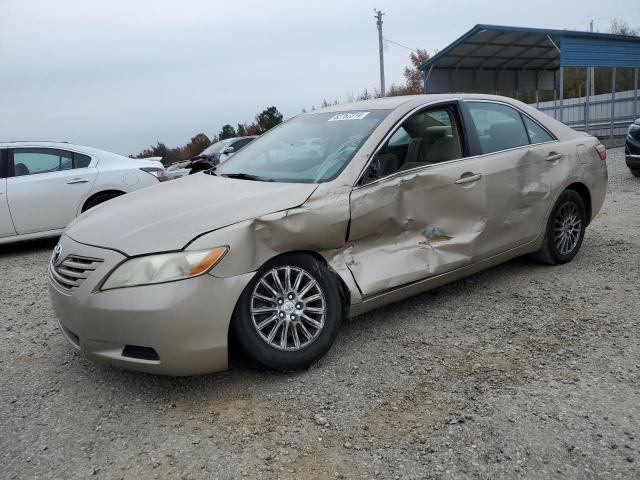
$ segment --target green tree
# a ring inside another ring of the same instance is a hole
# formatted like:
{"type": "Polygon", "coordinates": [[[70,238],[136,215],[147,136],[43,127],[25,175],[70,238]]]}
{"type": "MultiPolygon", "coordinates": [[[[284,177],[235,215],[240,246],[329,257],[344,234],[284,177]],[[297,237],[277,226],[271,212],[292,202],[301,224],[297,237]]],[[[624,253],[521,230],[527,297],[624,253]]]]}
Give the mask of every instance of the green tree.
{"type": "Polygon", "coordinates": [[[261,134],[283,122],[283,116],[274,105],[267,108],[258,114],[257,114],[255,118],[258,129],[258,133],[261,134]]]}
{"type": "Polygon", "coordinates": [[[218,136],[219,140],[223,140],[228,138],[232,138],[238,136],[235,129],[229,124],[225,124],[222,128],[218,136]]]}

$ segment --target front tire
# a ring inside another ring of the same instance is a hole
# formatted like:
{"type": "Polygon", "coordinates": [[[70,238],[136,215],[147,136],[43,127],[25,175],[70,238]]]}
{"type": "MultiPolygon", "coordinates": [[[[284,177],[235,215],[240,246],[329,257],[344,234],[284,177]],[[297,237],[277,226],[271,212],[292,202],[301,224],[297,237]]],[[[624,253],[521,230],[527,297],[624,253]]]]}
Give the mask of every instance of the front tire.
{"type": "Polygon", "coordinates": [[[539,251],[532,254],[532,258],[540,263],[554,265],[567,263],[573,259],[578,252],[584,239],[587,219],[585,205],[580,195],[572,190],[565,190],[559,197],[550,214],[547,224],[543,247],[539,251]]]}
{"type": "Polygon", "coordinates": [[[260,366],[275,370],[295,370],[306,369],[321,358],[330,348],[338,333],[343,313],[342,300],[335,275],[320,261],[306,254],[294,253],[280,256],[268,262],[260,268],[239,299],[232,322],[232,329],[238,342],[247,355],[260,366]]]}
{"type": "Polygon", "coordinates": [[[630,169],[631,174],[635,177],[640,177],[640,170],[632,169],[630,169]]]}

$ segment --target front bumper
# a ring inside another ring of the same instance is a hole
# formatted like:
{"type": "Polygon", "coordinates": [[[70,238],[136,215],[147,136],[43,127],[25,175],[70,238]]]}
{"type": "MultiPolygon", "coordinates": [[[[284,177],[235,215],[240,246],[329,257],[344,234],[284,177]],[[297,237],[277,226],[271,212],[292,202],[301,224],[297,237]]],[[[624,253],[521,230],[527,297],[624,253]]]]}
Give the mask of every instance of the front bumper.
{"type": "Polygon", "coordinates": [[[208,274],[185,280],[161,284],[103,291],[97,289],[102,279],[127,257],[115,251],[81,244],[64,235],[61,240],[65,253],[85,257],[103,259],[99,267],[78,286],[70,290],[64,288],[49,275],[49,285],[52,304],[64,335],[73,346],[91,359],[109,363],[116,366],[152,373],[171,375],[192,375],[226,370],[228,363],[228,332],[230,320],[237,300],[253,273],[227,278],[218,278],[208,274]],[[154,351],[158,357],[139,354],[154,351]]]}

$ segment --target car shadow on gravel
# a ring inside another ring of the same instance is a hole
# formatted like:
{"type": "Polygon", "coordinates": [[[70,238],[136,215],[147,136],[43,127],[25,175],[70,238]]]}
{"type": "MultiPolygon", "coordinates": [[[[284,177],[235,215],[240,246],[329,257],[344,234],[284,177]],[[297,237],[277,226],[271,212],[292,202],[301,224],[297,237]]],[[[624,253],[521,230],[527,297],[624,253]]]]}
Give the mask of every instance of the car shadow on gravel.
{"type": "Polygon", "coordinates": [[[9,256],[34,253],[43,250],[52,251],[59,239],[58,237],[57,237],[43,239],[27,240],[0,245],[0,258],[9,256]]]}

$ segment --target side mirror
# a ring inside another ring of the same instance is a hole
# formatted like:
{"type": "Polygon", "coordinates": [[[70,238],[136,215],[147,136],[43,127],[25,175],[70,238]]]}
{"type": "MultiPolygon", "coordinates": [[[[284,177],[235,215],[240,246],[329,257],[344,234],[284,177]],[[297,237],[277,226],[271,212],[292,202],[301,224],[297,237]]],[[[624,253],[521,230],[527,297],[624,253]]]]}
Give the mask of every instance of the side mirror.
{"type": "Polygon", "coordinates": [[[235,148],[232,146],[228,146],[230,147],[226,147],[222,152],[224,154],[230,154],[235,152],[235,148]]]}

